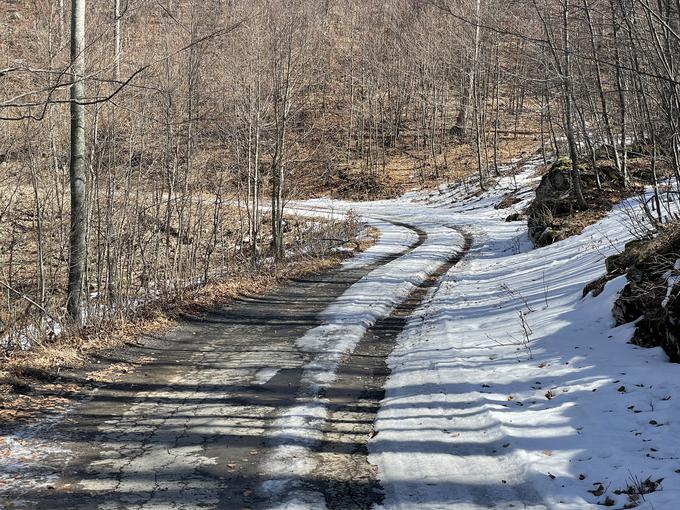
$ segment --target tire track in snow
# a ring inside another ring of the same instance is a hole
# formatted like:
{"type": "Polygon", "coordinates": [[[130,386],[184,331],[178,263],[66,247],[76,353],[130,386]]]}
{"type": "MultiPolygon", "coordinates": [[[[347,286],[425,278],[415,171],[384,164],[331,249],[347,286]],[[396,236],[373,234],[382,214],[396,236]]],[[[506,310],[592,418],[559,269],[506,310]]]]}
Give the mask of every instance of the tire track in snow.
{"type": "Polygon", "coordinates": [[[451,256],[442,266],[432,273],[387,317],[379,321],[368,330],[353,353],[339,369],[336,381],[324,394],[329,403],[330,415],[324,429],[325,448],[318,448],[317,455],[319,461],[315,479],[322,483],[316,489],[325,494],[326,506],[329,510],[340,510],[352,508],[367,509],[383,501],[382,489],[377,478],[377,468],[368,462],[368,441],[374,436],[374,422],[381,402],[385,394],[384,385],[390,371],[386,361],[396,344],[399,335],[412,315],[423,303],[442,276],[446,274],[467,255],[473,243],[472,235],[456,227],[449,227],[463,236],[464,244],[461,251],[451,256]]]}
{"type": "MultiPolygon", "coordinates": [[[[429,236],[425,230],[402,223],[396,223],[419,231],[419,242],[407,253],[374,271],[352,287],[324,312],[326,324],[312,330],[298,341],[298,347],[314,354],[312,360],[305,366],[296,403],[275,421],[270,455],[262,465],[268,479],[259,487],[259,494],[268,500],[268,508],[326,508],[327,504],[332,508],[353,508],[358,499],[365,498],[369,505],[377,498],[373,494],[375,475],[367,476],[369,483],[361,483],[365,490],[356,498],[351,489],[340,496],[331,487],[343,484],[339,475],[344,466],[330,463],[326,467],[331,470],[326,474],[320,465],[327,463],[318,453],[326,450],[332,455],[334,448],[343,448],[342,441],[330,437],[336,431],[328,428],[329,420],[338,410],[338,401],[344,397],[337,394],[347,383],[349,377],[357,387],[353,389],[359,397],[370,387],[373,401],[384,383],[385,359],[407,318],[423,300],[436,281],[458,261],[469,246],[469,238],[465,237],[463,246],[451,242],[451,228],[438,225],[428,227],[434,240],[428,245],[429,236]],[[352,364],[367,356],[361,350],[378,343],[376,332],[385,330],[391,323],[390,340],[382,347],[386,352],[377,354],[373,375],[363,379],[351,371],[352,364]],[[356,355],[348,357],[354,350],[356,355]]],[[[367,468],[365,440],[363,447],[359,444],[353,467],[367,468]]],[[[367,421],[370,428],[377,411],[377,404],[372,404],[367,421]]]]}

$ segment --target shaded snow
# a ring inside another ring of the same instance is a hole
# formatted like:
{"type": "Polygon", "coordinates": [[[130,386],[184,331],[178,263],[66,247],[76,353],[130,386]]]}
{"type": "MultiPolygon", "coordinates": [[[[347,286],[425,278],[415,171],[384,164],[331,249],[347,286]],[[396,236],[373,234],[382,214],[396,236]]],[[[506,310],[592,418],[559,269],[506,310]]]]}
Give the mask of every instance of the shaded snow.
{"type": "MultiPolygon", "coordinates": [[[[595,509],[610,496],[618,509],[630,501],[626,495],[615,495],[614,490],[625,489],[632,479],[664,479],[660,490],[645,497],[638,508],[672,509],[680,498],[680,444],[676,441],[679,431],[680,367],[669,363],[661,349],[646,350],[628,344],[634,326],[614,327],[611,307],[626,278],[612,280],[599,297],[581,296],[584,285],[605,273],[604,257],[617,251],[630,237],[630,207],[622,206],[581,234],[548,247],[516,254],[517,239],[524,239],[526,226],[502,221],[508,211],[495,211],[492,206],[501,196],[497,193],[450,207],[455,191],[434,198],[433,216],[443,208],[458,223],[476,226],[476,246],[463,263],[453,268],[442,280],[430,300],[409,322],[388,362],[392,370],[377,421],[377,436],[370,442],[371,461],[378,465],[386,494],[384,509],[448,509],[517,508],[575,510],[595,509]],[[531,333],[528,350],[519,315],[521,310],[531,333]],[[597,496],[587,491],[597,489],[600,481],[607,492],[597,496]]],[[[526,184],[529,171],[517,179],[526,184]]]]}
{"type": "MultiPolygon", "coordinates": [[[[537,184],[536,159],[525,162],[517,176],[504,178],[494,190],[472,197],[463,187],[442,187],[428,194],[412,193],[399,200],[358,204],[319,200],[312,202],[315,207],[332,207],[335,211],[353,208],[362,215],[400,221],[421,221],[462,227],[474,235],[474,247],[464,261],[450,270],[408,324],[388,362],[392,370],[376,425],[377,435],[370,441],[370,461],[378,466],[385,491],[384,509],[429,509],[476,510],[490,508],[582,510],[600,508],[608,497],[617,509],[631,501],[623,491],[636,480],[663,480],[659,490],[640,499],[638,509],[676,509],[680,488],[680,446],[676,440],[679,432],[680,367],[669,363],[661,348],[646,350],[629,344],[634,325],[615,328],[611,308],[626,278],[612,280],[599,297],[581,296],[584,285],[605,274],[604,257],[619,252],[640,226],[634,218],[640,209],[636,198],[625,203],[579,235],[542,249],[532,249],[524,222],[505,223],[505,216],[526,206],[534,196],[530,186],[537,184]],[[524,200],[510,209],[497,210],[493,207],[511,190],[524,200]]],[[[669,288],[677,282],[669,275],[669,288]]]]}

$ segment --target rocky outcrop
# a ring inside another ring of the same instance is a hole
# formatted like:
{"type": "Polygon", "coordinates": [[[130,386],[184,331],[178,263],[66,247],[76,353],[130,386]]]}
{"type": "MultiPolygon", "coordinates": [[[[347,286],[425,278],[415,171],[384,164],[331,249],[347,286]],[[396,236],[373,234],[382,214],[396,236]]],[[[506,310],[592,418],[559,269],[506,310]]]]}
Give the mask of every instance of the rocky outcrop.
{"type": "Polygon", "coordinates": [[[582,210],[573,196],[572,175],[572,162],[565,157],[554,163],[542,179],[536,191],[536,198],[527,211],[529,236],[535,246],[542,247],[581,232],[585,226],[590,225],[606,214],[613,204],[632,194],[632,190],[622,189],[617,170],[605,161],[598,162],[595,170],[591,163],[584,163],[578,166],[582,190],[588,205],[587,210],[582,210]]]}
{"type": "Polygon", "coordinates": [[[562,230],[554,218],[571,214],[575,208],[571,197],[572,181],[570,172],[571,168],[571,161],[563,158],[557,161],[543,177],[536,191],[536,198],[528,210],[528,223],[529,237],[537,247],[544,246],[554,243],[562,238],[562,230]]]}
{"type": "Polygon", "coordinates": [[[662,347],[673,362],[680,362],[680,262],[678,252],[678,241],[672,238],[661,243],[657,241],[634,241],[628,244],[624,252],[608,259],[607,268],[615,273],[627,274],[628,282],[614,304],[613,312],[618,325],[636,322],[636,329],[632,342],[643,347],[662,347]]]}

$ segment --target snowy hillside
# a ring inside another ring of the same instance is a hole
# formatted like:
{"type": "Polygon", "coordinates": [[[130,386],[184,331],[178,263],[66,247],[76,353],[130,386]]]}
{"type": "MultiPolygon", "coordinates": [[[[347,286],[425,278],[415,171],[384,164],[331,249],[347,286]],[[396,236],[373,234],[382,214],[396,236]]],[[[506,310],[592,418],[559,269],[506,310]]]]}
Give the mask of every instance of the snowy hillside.
{"type": "MultiPolygon", "coordinates": [[[[613,328],[612,303],[625,281],[624,276],[609,283],[601,295],[581,297],[584,285],[604,274],[604,256],[614,253],[630,238],[628,213],[621,206],[604,220],[586,229],[582,234],[546,248],[528,250],[524,223],[505,223],[506,210],[493,209],[500,196],[497,192],[448,210],[446,194],[433,206],[431,214],[445,215],[474,234],[475,246],[465,259],[445,276],[426,304],[409,323],[389,361],[392,373],[377,421],[378,433],[371,442],[371,461],[379,466],[386,493],[385,508],[451,508],[462,509],[501,508],[547,508],[579,510],[604,506],[672,509],[680,498],[680,447],[676,441],[679,431],[680,366],[669,364],[662,349],[645,350],[626,343],[632,335],[632,326],[613,328]],[[634,494],[657,488],[653,494],[634,494]]],[[[530,165],[518,179],[526,185],[533,170],[530,165]]]]}

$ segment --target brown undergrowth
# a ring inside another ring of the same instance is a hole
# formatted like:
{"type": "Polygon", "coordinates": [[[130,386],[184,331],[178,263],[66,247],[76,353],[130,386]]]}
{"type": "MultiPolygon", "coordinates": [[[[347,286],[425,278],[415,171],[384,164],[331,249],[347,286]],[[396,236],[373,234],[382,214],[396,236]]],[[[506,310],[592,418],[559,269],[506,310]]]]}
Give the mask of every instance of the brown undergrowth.
{"type": "Polygon", "coordinates": [[[331,252],[316,256],[302,256],[266,267],[243,267],[239,274],[177,295],[172,300],[157,302],[145,307],[134,317],[109,323],[106,328],[84,328],[66,333],[27,351],[16,352],[0,364],[0,422],[27,421],[43,415],[45,411],[55,412],[67,405],[69,399],[63,396],[75,392],[72,384],[60,381],[59,375],[62,370],[85,369],[87,373],[86,380],[93,383],[107,381],[148,361],[142,358],[100,366],[95,359],[104,352],[136,345],[141,338],[158,336],[171,330],[184,318],[197,317],[223,306],[231,300],[244,295],[253,296],[265,294],[292,279],[326,271],[338,266],[342,261],[374,244],[379,232],[371,227],[351,243],[352,249],[331,252]]]}
{"type": "MultiPolygon", "coordinates": [[[[412,190],[431,190],[443,184],[459,182],[478,172],[474,144],[452,140],[450,145],[443,151],[432,156],[425,150],[414,149],[412,145],[404,144],[409,148],[399,147],[388,151],[380,168],[370,172],[364,170],[361,159],[353,159],[347,164],[339,165],[325,172],[311,171],[307,168],[302,169],[295,178],[299,194],[306,197],[329,196],[333,198],[361,201],[394,198],[412,190]]],[[[503,165],[520,155],[534,153],[540,145],[537,136],[519,136],[500,139],[497,151],[498,165],[503,165]]],[[[493,173],[492,155],[488,154],[489,171],[493,173]]]]}

